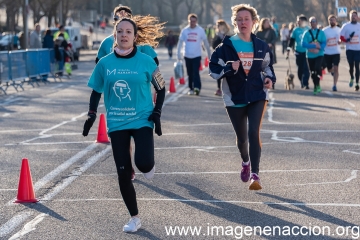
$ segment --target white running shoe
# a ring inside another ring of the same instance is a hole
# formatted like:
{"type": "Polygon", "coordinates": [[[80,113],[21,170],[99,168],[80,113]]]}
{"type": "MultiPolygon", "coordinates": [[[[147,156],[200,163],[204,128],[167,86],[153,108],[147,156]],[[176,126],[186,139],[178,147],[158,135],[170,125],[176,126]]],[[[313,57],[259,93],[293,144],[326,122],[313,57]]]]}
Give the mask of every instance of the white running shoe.
{"type": "Polygon", "coordinates": [[[126,225],[124,225],[123,230],[125,232],[136,232],[141,226],[141,222],[139,217],[132,217],[126,225]]]}
{"type": "Polygon", "coordinates": [[[143,173],[143,175],[147,180],[151,180],[154,176],[155,170],[155,164],[151,171],[147,172],[148,173],[143,173]]]}

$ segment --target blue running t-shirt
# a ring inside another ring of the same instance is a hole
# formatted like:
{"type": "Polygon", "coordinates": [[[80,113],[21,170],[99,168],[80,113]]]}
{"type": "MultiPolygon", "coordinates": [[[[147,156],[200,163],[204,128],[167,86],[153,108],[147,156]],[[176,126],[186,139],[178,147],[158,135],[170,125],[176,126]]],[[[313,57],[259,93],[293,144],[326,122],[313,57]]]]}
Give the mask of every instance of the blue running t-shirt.
{"type": "Polygon", "coordinates": [[[137,51],[133,57],[129,58],[118,58],[114,52],[107,55],[100,60],[96,66],[88,82],[89,87],[100,93],[104,93],[104,100],[106,111],[108,133],[118,130],[131,129],[138,129],[144,127],[154,127],[153,121],[147,121],[153,110],[153,104],[151,92],[151,87],[152,73],[156,70],[157,66],[154,60],[146,54],[137,51]]]}

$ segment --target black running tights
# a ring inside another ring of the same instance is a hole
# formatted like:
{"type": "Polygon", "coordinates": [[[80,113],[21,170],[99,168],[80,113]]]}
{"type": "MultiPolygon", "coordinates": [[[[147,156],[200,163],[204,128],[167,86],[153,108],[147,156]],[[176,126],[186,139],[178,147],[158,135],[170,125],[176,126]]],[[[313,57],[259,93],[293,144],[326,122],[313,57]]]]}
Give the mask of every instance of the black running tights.
{"type": "Polygon", "coordinates": [[[236,136],[236,141],[242,160],[245,162],[249,161],[249,153],[250,151],[251,172],[258,174],[259,172],[259,166],[261,154],[261,147],[260,131],[262,119],[266,108],[267,100],[261,100],[256,102],[251,103],[244,107],[226,107],[227,112],[234,129],[236,136]]]}
{"type": "Polygon", "coordinates": [[[120,191],[126,206],[131,216],[137,215],[138,211],[136,197],[136,193],[131,178],[132,169],[131,158],[129,150],[131,135],[134,139],[135,145],[135,159],[134,157],[135,164],[140,171],[146,173],[152,170],[154,163],[154,150],[153,129],[149,127],[143,127],[143,128],[131,130],[123,130],[111,132],[110,135],[113,153],[118,175],[118,180],[120,188],[120,191]]]}

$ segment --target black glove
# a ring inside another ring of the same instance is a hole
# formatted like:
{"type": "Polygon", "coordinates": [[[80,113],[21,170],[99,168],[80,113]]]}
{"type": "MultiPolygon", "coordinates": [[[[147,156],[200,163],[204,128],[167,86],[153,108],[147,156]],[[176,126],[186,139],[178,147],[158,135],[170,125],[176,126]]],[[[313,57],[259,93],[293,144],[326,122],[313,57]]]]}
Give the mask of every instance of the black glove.
{"type": "Polygon", "coordinates": [[[84,137],[88,135],[89,131],[96,119],[96,112],[89,112],[88,115],[88,117],[84,124],[82,136],[83,134],[84,137]]]}
{"type": "Polygon", "coordinates": [[[355,31],[350,34],[350,38],[352,38],[354,36],[355,32],[355,31]]]}
{"type": "Polygon", "coordinates": [[[153,121],[155,125],[155,133],[159,136],[163,135],[162,134],[160,118],[161,114],[161,110],[158,110],[154,109],[153,113],[149,116],[148,121],[153,121]]]}

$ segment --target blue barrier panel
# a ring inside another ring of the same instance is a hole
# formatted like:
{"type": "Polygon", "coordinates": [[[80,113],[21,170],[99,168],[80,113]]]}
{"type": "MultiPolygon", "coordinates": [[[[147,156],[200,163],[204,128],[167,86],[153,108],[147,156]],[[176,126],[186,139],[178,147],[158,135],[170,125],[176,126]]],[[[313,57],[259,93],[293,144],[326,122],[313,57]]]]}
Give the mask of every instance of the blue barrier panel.
{"type": "Polygon", "coordinates": [[[27,77],[26,64],[26,51],[13,51],[9,52],[11,71],[11,79],[13,80],[24,79],[27,77]]]}
{"type": "Polygon", "coordinates": [[[38,74],[42,75],[50,73],[50,51],[47,49],[42,49],[38,50],[38,55],[39,59],[38,66],[38,74]]]}
{"type": "Polygon", "coordinates": [[[0,83],[8,82],[11,78],[10,74],[10,66],[9,53],[6,51],[0,51],[0,83]]]}
{"type": "Polygon", "coordinates": [[[39,60],[38,54],[39,54],[37,50],[26,50],[26,61],[27,71],[28,77],[35,77],[39,75],[38,67],[39,63],[38,58],[39,60]]]}

